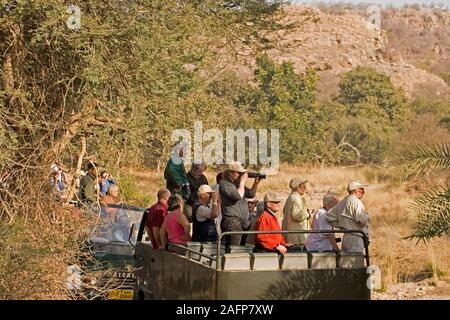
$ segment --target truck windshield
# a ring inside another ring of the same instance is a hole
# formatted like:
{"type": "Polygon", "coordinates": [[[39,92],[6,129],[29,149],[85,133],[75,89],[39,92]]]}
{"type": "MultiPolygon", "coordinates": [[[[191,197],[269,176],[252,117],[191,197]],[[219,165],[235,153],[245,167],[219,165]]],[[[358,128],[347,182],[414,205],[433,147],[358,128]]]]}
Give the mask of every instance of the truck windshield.
{"type": "Polygon", "coordinates": [[[131,226],[135,223],[135,230],[138,230],[143,214],[145,209],[140,208],[128,205],[121,204],[119,205],[100,206],[99,219],[93,234],[93,237],[100,238],[109,242],[120,242],[127,243],[130,233],[131,226]]]}

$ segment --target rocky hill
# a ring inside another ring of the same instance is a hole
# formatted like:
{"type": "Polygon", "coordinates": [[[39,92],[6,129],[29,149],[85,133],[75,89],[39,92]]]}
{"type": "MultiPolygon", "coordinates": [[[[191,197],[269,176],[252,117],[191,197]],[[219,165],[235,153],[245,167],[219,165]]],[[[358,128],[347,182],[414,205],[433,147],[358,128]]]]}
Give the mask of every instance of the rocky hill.
{"type": "MultiPolygon", "coordinates": [[[[323,101],[336,93],[340,74],[360,65],[369,66],[390,75],[395,85],[404,89],[408,97],[425,96],[433,98],[448,99],[450,95],[450,87],[440,75],[450,70],[450,12],[428,9],[394,9],[382,10],[381,30],[376,29],[368,20],[368,14],[363,10],[354,9],[326,10],[305,6],[293,5],[284,9],[287,15],[284,19],[285,23],[297,23],[296,27],[276,36],[281,40],[276,47],[268,51],[269,56],[278,62],[287,61],[294,63],[296,70],[302,72],[307,68],[317,69],[321,78],[318,88],[318,98],[323,101]]],[[[245,78],[251,78],[253,67],[249,66],[239,66],[239,73],[245,78]]]]}

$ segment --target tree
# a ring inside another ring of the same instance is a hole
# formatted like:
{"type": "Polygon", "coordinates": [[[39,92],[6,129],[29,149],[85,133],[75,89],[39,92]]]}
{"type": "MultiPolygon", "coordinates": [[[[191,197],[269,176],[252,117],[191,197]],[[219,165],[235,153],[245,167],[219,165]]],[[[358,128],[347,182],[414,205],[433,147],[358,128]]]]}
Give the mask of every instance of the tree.
{"type": "Polygon", "coordinates": [[[327,123],[323,120],[327,117],[316,104],[315,97],[315,89],[318,77],[314,70],[309,70],[304,74],[296,74],[292,63],[277,64],[265,55],[257,58],[256,63],[255,78],[256,86],[250,86],[241,90],[241,93],[235,101],[237,108],[245,109],[250,115],[246,125],[256,128],[267,128],[268,123],[272,129],[280,129],[280,160],[292,163],[300,161],[311,160],[316,154],[327,155],[327,123]]]}
{"type": "MultiPolygon", "coordinates": [[[[360,160],[365,163],[382,163],[391,149],[391,136],[401,125],[404,117],[406,100],[402,91],[394,88],[388,76],[366,67],[357,67],[342,75],[339,85],[340,90],[339,96],[334,99],[336,103],[340,104],[343,112],[334,136],[335,143],[340,147],[340,142],[345,135],[347,143],[360,152],[360,160]]],[[[341,161],[348,162],[349,151],[354,154],[353,150],[341,148],[341,161]]]]}
{"type": "MultiPolygon", "coordinates": [[[[104,165],[120,169],[124,162],[140,161],[149,152],[148,145],[157,146],[150,152],[166,156],[167,132],[200,109],[204,111],[209,99],[201,94],[209,75],[217,73],[218,57],[226,52],[235,52],[237,46],[257,50],[265,46],[267,33],[278,28],[277,18],[281,1],[248,0],[239,9],[231,9],[218,0],[199,1],[145,0],[77,1],[81,14],[81,24],[79,29],[68,28],[67,23],[72,14],[61,0],[31,0],[27,1],[3,1],[0,10],[0,139],[0,224],[33,220],[34,233],[26,239],[38,239],[35,252],[44,252],[45,256],[31,257],[33,273],[26,270],[22,272],[24,284],[31,277],[44,281],[39,288],[46,287],[47,275],[56,271],[36,262],[53,256],[74,238],[73,231],[64,227],[49,191],[49,169],[52,162],[64,164],[73,172],[79,158],[80,142],[86,137],[86,160],[95,157],[104,165]],[[63,231],[60,241],[54,243],[54,234],[63,231]],[[183,102],[188,104],[189,113],[185,114],[183,102]],[[53,251],[40,251],[46,244],[53,251]],[[165,116],[171,114],[170,121],[165,116]]],[[[221,107],[218,99],[212,102],[215,110],[208,110],[209,120],[221,107]]],[[[14,298],[14,289],[2,287],[0,291],[14,298]]],[[[16,238],[26,238],[25,234],[20,229],[16,238]]]]}
{"type": "Polygon", "coordinates": [[[397,121],[401,118],[404,111],[404,106],[406,101],[403,92],[394,88],[390,80],[389,76],[378,72],[371,68],[359,66],[344,74],[339,84],[340,90],[340,94],[337,100],[348,107],[348,114],[357,117],[370,117],[375,121],[379,121],[385,118],[391,121],[397,121]]]}

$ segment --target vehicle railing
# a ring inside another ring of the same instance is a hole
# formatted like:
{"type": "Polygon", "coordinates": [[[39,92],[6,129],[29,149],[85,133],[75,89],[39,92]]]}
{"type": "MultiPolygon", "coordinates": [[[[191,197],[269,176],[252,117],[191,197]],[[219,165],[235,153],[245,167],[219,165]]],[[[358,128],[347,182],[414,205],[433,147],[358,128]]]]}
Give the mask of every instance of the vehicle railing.
{"type": "Polygon", "coordinates": [[[168,246],[177,247],[187,251],[188,252],[188,256],[189,260],[191,257],[191,253],[194,254],[201,256],[216,262],[216,264],[218,260],[217,259],[218,256],[216,257],[200,252],[183,245],[172,243],[170,243],[169,241],[168,246]]]}
{"type": "Polygon", "coordinates": [[[218,259],[220,255],[219,255],[221,248],[221,243],[222,237],[229,235],[244,235],[250,234],[248,235],[263,234],[325,234],[348,233],[356,233],[361,235],[363,239],[365,251],[365,257],[367,266],[370,266],[369,251],[368,247],[369,243],[368,238],[365,233],[360,230],[300,230],[296,230],[290,231],[284,230],[272,231],[227,231],[223,232],[218,236],[217,243],[216,269],[216,271],[220,271],[220,265],[218,259]]]}
{"type": "Polygon", "coordinates": [[[368,250],[369,243],[368,238],[365,233],[360,230],[297,230],[290,231],[284,230],[275,231],[271,230],[272,231],[229,231],[223,232],[218,236],[217,243],[217,252],[216,256],[212,256],[195,250],[183,245],[172,243],[168,243],[168,245],[177,247],[184,250],[188,251],[188,258],[190,259],[192,254],[196,254],[200,256],[216,262],[215,268],[218,272],[221,266],[219,262],[220,255],[221,249],[222,237],[229,235],[241,235],[270,234],[326,234],[347,233],[360,234],[363,239],[365,251],[365,254],[364,254],[367,266],[370,266],[369,248],[368,250]]]}

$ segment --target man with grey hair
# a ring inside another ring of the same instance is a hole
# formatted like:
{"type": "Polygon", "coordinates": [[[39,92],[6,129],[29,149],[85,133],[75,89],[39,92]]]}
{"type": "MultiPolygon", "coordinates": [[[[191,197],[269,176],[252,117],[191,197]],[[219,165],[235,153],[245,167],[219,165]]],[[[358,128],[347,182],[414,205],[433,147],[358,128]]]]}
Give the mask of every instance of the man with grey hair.
{"type": "MultiPolygon", "coordinates": [[[[308,234],[305,245],[308,251],[314,251],[324,252],[328,251],[339,251],[339,248],[336,243],[335,234],[331,233],[317,234],[319,233],[311,233],[313,234],[308,234]]],[[[333,230],[332,226],[326,221],[326,213],[337,204],[339,200],[335,195],[331,193],[327,193],[323,198],[323,207],[317,210],[317,211],[313,217],[312,226],[312,230],[331,231],[333,230]]]]}
{"type": "MultiPolygon", "coordinates": [[[[326,220],[334,227],[344,230],[360,230],[368,237],[368,230],[369,216],[365,209],[364,205],[361,200],[365,192],[364,188],[368,186],[358,181],[351,181],[348,185],[347,190],[349,194],[335,206],[331,210],[326,213],[326,220]]],[[[342,250],[346,252],[363,253],[365,250],[363,238],[360,234],[345,233],[343,237],[342,246],[342,250]]]]}

